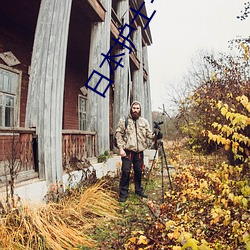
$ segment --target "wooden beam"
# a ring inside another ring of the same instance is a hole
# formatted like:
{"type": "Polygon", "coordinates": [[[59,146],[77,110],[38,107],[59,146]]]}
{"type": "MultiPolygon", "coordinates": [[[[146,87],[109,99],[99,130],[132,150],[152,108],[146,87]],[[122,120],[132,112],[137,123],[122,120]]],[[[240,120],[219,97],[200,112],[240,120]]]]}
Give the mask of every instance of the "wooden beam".
{"type": "MultiPolygon", "coordinates": [[[[116,40],[119,36],[120,30],[119,32],[118,28],[113,20],[111,20],[110,28],[111,32],[111,33],[114,37],[116,40]]],[[[121,40],[123,40],[122,37],[121,40]]]]}
{"type": "MultiPolygon", "coordinates": [[[[139,15],[137,19],[133,21],[135,22],[133,23],[136,28],[140,25],[142,28],[142,36],[143,46],[144,46],[152,44],[152,40],[150,35],[149,33],[150,31],[148,26],[145,30],[144,28],[145,24],[141,16],[139,15]]],[[[133,11],[130,10],[129,12],[131,17],[131,21],[134,17],[134,15],[133,11]]],[[[136,9],[137,7],[134,5],[132,6],[136,9]]]]}
{"type": "Polygon", "coordinates": [[[105,18],[106,11],[105,9],[99,0],[76,0],[77,7],[78,6],[79,6],[86,17],[92,21],[97,22],[104,22],[105,18]]]}
{"type": "MultiPolygon", "coordinates": [[[[130,55],[130,59],[132,68],[134,70],[138,70],[140,67],[140,62],[136,56],[134,52],[133,51],[130,55]]],[[[119,32],[118,28],[113,20],[111,22],[111,27],[110,27],[112,35],[117,39],[119,36],[119,32]]],[[[121,38],[120,38],[122,43],[123,39],[121,38]]]]}
{"type": "Polygon", "coordinates": [[[143,68],[143,77],[146,82],[148,79],[148,74],[145,68],[143,68]]]}
{"type": "Polygon", "coordinates": [[[63,135],[68,134],[73,135],[71,134],[76,135],[94,135],[98,134],[96,132],[88,131],[73,130],[62,130],[62,133],[63,135]]]}
{"type": "Polygon", "coordinates": [[[2,136],[2,133],[30,133],[34,134],[36,133],[36,129],[34,128],[18,127],[12,128],[4,127],[0,127],[0,133],[2,136]]]}
{"type": "Polygon", "coordinates": [[[133,70],[138,70],[140,67],[140,61],[139,60],[134,53],[133,51],[130,55],[130,60],[131,66],[133,70]]]}

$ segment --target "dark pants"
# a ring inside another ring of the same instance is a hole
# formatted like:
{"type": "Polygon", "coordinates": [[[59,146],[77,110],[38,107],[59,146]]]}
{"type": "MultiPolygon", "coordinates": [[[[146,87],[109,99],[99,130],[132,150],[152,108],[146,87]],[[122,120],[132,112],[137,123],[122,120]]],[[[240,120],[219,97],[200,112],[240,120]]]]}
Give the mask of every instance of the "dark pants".
{"type": "Polygon", "coordinates": [[[143,156],[143,152],[137,152],[126,150],[125,151],[127,155],[126,157],[122,157],[122,173],[120,181],[120,186],[119,184],[120,192],[119,194],[121,198],[122,197],[127,198],[128,196],[129,185],[130,179],[130,175],[132,164],[133,164],[134,173],[134,177],[135,193],[140,193],[144,190],[143,189],[141,185],[142,176],[143,156]]]}

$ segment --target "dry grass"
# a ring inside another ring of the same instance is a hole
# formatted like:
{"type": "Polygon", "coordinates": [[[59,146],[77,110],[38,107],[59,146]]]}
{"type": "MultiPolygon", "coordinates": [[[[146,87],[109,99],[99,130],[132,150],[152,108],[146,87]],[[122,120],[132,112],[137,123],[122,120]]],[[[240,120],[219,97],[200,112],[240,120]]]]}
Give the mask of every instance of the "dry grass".
{"type": "Polygon", "coordinates": [[[95,218],[98,217],[98,220],[104,220],[119,219],[118,213],[119,207],[113,193],[104,188],[105,182],[100,182],[84,190],[73,190],[69,196],[65,197],[58,203],[51,203],[44,206],[36,206],[28,204],[19,207],[10,211],[5,215],[0,218],[0,249],[26,249],[55,249],[59,250],[64,249],[77,249],[77,246],[84,246],[94,248],[95,242],[87,236],[88,230],[94,226],[95,218]]]}

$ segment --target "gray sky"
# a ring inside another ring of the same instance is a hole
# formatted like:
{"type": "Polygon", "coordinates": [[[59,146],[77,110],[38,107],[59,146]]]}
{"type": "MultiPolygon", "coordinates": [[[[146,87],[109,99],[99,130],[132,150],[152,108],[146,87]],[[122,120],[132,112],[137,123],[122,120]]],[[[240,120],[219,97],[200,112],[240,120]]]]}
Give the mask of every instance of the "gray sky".
{"type": "Polygon", "coordinates": [[[228,40],[240,37],[250,37],[250,16],[246,21],[241,21],[236,18],[244,8],[244,3],[247,0],[154,0],[153,4],[150,0],[145,0],[148,14],[149,17],[156,9],[155,15],[151,21],[150,26],[153,39],[153,43],[149,48],[149,59],[152,103],[153,110],[158,110],[158,106],[162,107],[163,102],[167,107],[170,100],[169,94],[172,90],[171,84],[179,85],[182,77],[187,71],[191,60],[200,50],[211,51],[228,51],[228,40]]]}

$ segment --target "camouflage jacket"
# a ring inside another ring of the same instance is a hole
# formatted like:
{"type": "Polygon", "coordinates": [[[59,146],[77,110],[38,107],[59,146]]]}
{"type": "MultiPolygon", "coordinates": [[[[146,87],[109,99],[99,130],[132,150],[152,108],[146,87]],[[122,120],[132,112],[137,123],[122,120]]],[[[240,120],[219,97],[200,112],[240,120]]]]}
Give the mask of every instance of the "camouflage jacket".
{"type": "Polygon", "coordinates": [[[119,121],[118,126],[115,132],[115,135],[117,140],[118,148],[121,148],[138,152],[144,151],[147,147],[147,138],[153,140],[155,137],[150,128],[149,124],[147,120],[141,116],[136,120],[136,121],[132,119],[131,115],[129,115],[127,128],[125,132],[125,117],[121,118],[119,121]]]}

